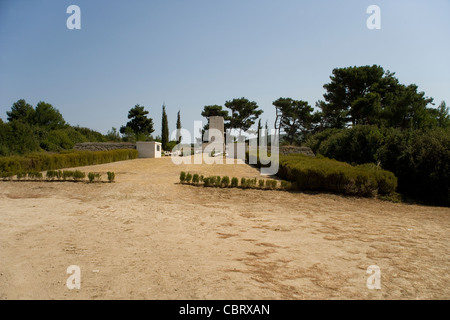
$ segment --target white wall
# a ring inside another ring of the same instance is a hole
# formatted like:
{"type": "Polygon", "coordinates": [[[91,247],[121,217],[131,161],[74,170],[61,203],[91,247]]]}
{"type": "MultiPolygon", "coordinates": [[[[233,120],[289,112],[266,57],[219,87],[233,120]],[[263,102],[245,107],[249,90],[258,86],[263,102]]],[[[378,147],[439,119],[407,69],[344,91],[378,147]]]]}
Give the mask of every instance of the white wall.
{"type": "Polygon", "coordinates": [[[136,142],[136,148],[138,152],[139,156],[139,158],[161,158],[161,149],[162,151],[161,143],[155,142],[136,142]]]}

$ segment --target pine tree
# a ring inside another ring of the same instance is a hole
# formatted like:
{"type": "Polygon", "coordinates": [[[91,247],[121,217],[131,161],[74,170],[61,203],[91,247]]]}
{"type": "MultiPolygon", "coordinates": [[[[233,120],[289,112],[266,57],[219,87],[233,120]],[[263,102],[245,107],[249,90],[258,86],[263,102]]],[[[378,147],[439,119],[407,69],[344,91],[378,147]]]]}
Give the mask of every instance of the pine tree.
{"type": "Polygon", "coordinates": [[[162,128],[161,137],[162,149],[166,151],[167,151],[167,145],[169,141],[169,130],[167,116],[165,108],[165,106],[163,103],[162,112],[162,128]]]}

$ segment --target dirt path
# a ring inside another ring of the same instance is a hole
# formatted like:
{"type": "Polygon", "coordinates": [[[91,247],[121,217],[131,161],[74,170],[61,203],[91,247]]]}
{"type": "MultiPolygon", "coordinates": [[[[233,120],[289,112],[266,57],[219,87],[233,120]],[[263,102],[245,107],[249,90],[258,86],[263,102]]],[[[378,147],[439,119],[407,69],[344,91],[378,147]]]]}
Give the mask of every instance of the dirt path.
{"type": "Polygon", "coordinates": [[[259,177],[257,170],[246,165],[176,166],[167,158],[159,159],[142,159],[82,168],[83,171],[116,172],[116,184],[83,184],[52,182],[0,182],[0,299],[450,299],[450,209],[392,203],[369,199],[347,198],[334,195],[316,195],[275,191],[199,188],[177,184],[180,171],[241,177],[259,177]],[[77,264],[81,269],[81,290],[68,290],[66,268],[77,264]],[[380,266],[381,273],[381,290],[368,290],[366,269],[372,265],[380,266]]]}

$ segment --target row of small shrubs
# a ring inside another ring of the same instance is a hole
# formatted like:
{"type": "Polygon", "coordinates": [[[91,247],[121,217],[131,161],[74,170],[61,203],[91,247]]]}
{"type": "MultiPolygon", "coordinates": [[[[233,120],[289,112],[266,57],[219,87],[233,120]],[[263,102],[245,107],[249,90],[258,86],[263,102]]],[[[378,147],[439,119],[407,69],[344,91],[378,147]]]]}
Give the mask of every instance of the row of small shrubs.
{"type": "MultiPolygon", "coordinates": [[[[80,171],[56,170],[48,170],[45,175],[46,181],[76,181],[74,182],[84,181],[86,177],[86,173],[80,171]]],[[[4,180],[12,180],[16,175],[16,179],[20,181],[25,180],[30,181],[43,181],[45,176],[40,172],[30,172],[28,173],[18,173],[15,175],[9,173],[7,174],[2,174],[0,177],[4,180]]],[[[89,182],[101,182],[101,174],[94,172],[89,172],[87,175],[89,182]]],[[[108,182],[112,183],[115,179],[115,172],[107,172],[108,182]]]]}
{"type": "Polygon", "coordinates": [[[257,189],[269,189],[273,190],[277,189],[288,190],[292,189],[293,187],[292,183],[287,181],[281,181],[279,184],[277,180],[269,179],[261,179],[259,180],[256,178],[251,179],[247,178],[243,178],[239,179],[235,177],[231,178],[227,176],[214,176],[204,177],[203,175],[180,172],[180,182],[183,184],[198,185],[202,185],[205,187],[228,188],[257,189]]]}
{"type": "Polygon", "coordinates": [[[66,153],[54,154],[39,153],[31,154],[25,157],[0,157],[0,176],[9,175],[16,175],[25,172],[40,172],[48,170],[54,170],[84,166],[101,164],[119,161],[134,159],[138,157],[138,152],[134,149],[123,149],[121,150],[99,151],[75,151],[66,153]]]}
{"type": "Polygon", "coordinates": [[[382,169],[377,166],[372,164],[355,166],[335,160],[329,159],[319,155],[315,158],[300,154],[292,154],[285,156],[280,156],[280,164],[278,176],[295,184],[296,188],[300,190],[310,190],[325,191],[350,195],[354,195],[368,197],[373,197],[379,195],[393,195],[397,187],[397,179],[393,173],[382,169]]]}

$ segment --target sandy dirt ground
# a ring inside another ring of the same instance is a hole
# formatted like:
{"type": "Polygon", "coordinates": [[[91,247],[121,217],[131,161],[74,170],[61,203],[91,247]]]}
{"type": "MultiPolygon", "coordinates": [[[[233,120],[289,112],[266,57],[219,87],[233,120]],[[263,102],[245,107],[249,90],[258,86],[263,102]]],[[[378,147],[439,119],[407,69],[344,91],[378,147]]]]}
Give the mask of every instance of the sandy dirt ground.
{"type": "Polygon", "coordinates": [[[81,168],[84,172],[95,171],[99,172],[116,171],[116,184],[97,184],[62,182],[0,182],[0,299],[270,299],[450,299],[450,209],[404,204],[326,194],[293,193],[278,191],[203,188],[178,184],[179,172],[183,170],[197,173],[243,177],[259,177],[259,171],[247,165],[174,165],[169,158],[156,159],[141,159],[81,168]],[[66,286],[67,268],[72,265],[80,266],[81,289],[69,290],[66,286]],[[371,290],[367,288],[368,266],[377,265],[381,273],[381,290],[371,290]]]}

